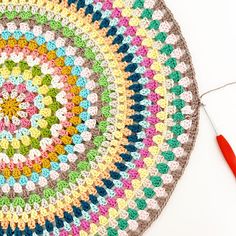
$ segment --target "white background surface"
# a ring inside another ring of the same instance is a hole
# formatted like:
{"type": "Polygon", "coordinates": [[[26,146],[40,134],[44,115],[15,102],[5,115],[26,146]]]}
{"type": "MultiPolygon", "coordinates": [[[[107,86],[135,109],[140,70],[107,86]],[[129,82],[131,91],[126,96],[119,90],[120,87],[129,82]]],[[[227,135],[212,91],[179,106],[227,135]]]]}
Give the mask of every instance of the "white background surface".
{"type": "MultiPolygon", "coordinates": [[[[236,236],[236,181],[221,156],[215,142],[215,135],[213,130],[203,111],[201,110],[200,128],[196,144],[189,163],[170,200],[159,218],[144,235],[146,236],[236,236]]],[[[166,0],[166,4],[171,10],[180,25],[192,56],[199,88],[200,94],[210,89],[232,81],[236,81],[236,0],[166,0]]],[[[204,100],[207,102],[208,109],[217,125],[219,132],[223,133],[231,143],[236,152],[236,85],[209,96],[204,100]]]]}

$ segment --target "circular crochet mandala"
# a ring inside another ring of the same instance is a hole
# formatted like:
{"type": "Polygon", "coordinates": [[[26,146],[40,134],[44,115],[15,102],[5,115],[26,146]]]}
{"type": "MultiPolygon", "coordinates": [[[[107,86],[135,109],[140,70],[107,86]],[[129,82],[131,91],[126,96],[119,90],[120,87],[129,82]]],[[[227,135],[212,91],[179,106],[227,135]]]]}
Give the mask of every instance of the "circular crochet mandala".
{"type": "Polygon", "coordinates": [[[195,105],[199,99],[190,57],[179,29],[171,14],[161,0],[50,0],[2,0],[0,6],[0,235],[31,236],[39,235],[80,236],[92,235],[101,236],[114,236],[141,235],[162,210],[183,171],[195,140],[198,118],[198,110],[195,105]]]}

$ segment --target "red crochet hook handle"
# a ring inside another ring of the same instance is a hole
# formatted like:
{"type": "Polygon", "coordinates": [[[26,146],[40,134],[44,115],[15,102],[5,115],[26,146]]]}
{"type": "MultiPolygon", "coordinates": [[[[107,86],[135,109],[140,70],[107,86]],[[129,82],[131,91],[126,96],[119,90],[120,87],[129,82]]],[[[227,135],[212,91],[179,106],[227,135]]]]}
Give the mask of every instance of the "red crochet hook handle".
{"type": "Polygon", "coordinates": [[[218,135],[216,138],[219,146],[223,155],[225,159],[232,171],[235,177],[236,177],[236,157],[234,152],[232,148],[228,142],[223,135],[218,135]]]}

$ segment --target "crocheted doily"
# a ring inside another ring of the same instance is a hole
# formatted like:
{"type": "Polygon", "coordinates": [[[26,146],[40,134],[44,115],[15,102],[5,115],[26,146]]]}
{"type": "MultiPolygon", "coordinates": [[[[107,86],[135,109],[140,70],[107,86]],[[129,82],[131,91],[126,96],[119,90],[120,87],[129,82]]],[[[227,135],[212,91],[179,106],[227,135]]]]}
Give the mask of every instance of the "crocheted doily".
{"type": "Polygon", "coordinates": [[[150,224],[161,212],[185,167],[195,140],[198,121],[198,110],[195,105],[199,99],[189,54],[179,29],[171,14],[161,0],[1,0],[0,5],[0,203],[0,235],[31,236],[35,235],[84,236],[88,235],[105,236],[141,235],[150,224]]]}

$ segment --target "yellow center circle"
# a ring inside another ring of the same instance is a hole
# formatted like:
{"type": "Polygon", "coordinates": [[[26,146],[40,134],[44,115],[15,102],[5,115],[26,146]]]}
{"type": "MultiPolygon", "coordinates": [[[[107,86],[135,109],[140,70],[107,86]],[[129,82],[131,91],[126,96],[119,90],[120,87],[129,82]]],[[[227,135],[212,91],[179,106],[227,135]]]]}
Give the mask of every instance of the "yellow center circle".
{"type": "Polygon", "coordinates": [[[0,106],[1,110],[6,117],[7,115],[9,119],[12,119],[13,116],[17,116],[17,113],[20,109],[19,104],[20,104],[15,98],[11,99],[13,98],[9,98],[5,100],[4,100],[2,104],[0,104],[0,106]]]}

